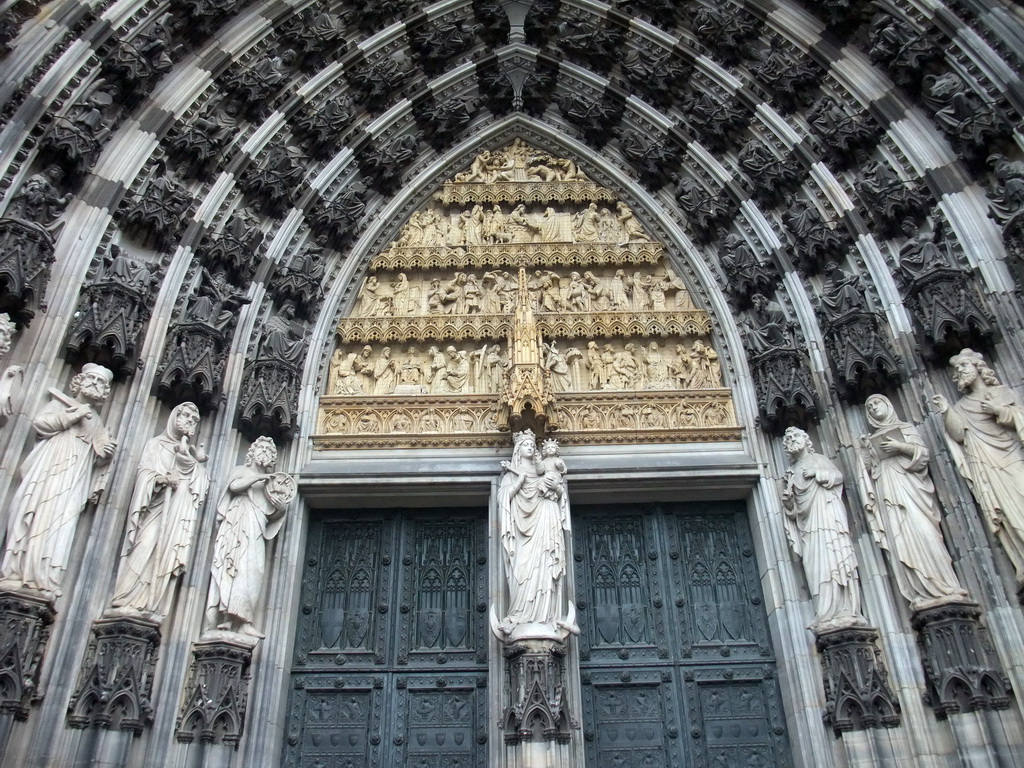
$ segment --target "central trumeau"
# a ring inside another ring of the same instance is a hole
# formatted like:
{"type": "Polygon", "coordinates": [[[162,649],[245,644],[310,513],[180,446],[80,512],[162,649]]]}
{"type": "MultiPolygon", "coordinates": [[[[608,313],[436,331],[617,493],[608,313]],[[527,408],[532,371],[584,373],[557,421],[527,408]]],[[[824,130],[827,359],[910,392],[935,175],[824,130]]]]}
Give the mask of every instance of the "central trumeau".
{"type": "Polygon", "coordinates": [[[482,152],[467,170],[445,183],[429,205],[414,213],[388,248],[373,259],[351,316],[340,323],[326,391],[321,402],[316,448],[507,444],[507,430],[529,427],[556,431],[565,444],[703,441],[737,439],[739,431],[729,390],[723,388],[718,356],[710,342],[711,318],[692,304],[687,288],[666,262],[663,246],[650,238],[628,205],[586,177],[573,161],[538,151],[517,139],[505,148],[482,152]]]}

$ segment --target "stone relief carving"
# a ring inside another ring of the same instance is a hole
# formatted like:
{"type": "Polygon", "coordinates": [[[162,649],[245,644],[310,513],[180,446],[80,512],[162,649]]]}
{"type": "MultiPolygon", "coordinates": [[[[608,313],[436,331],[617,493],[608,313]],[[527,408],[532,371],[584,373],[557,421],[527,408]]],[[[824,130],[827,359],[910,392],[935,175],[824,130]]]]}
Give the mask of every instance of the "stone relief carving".
{"type": "Polygon", "coordinates": [[[348,94],[342,94],[319,104],[307,106],[304,110],[296,114],[291,124],[299,139],[314,157],[318,156],[328,150],[338,138],[340,133],[347,129],[353,121],[356,112],[353,100],[348,94]]]}
{"type": "Polygon", "coordinates": [[[942,58],[943,52],[932,34],[914,28],[906,21],[887,11],[879,10],[872,19],[869,35],[869,55],[874,62],[886,66],[897,85],[914,89],[918,88],[927,65],[942,58]]]}
{"type": "Polygon", "coordinates": [[[795,333],[796,323],[787,319],[780,305],[761,294],[754,294],[751,298],[752,307],[738,323],[746,343],[747,355],[752,367],[759,406],[759,423],[764,430],[775,434],[793,423],[807,426],[818,418],[818,408],[805,357],[798,347],[795,333]]]}
{"type": "Polygon", "coordinates": [[[823,720],[837,736],[847,731],[898,727],[901,721],[901,709],[899,700],[889,684],[887,671],[877,644],[878,632],[874,628],[848,627],[818,634],[816,644],[821,656],[826,703],[823,720]]]}
{"type": "Polygon", "coordinates": [[[112,370],[117,378],[130,376],[135,366],[137,346],[143,329],[150,318],[157,277],[150,265],[141,259],[132,257],[117,245],[111,244],[97,275],[85,285],[65,343],[67,360],[72,363],[97,362],[112,370]]]}
{"type": "Polygon", "coordinates": [[[861,596],[857,562],[849,529],[846,509],[842,499],[843,475],[835,464],[826,457],[815,452],[810,437],[802,429],[791,427],[786,429],[783,444],[791,465],[785,475],[781,494],[784,507],[787,537],[794,553],[801,561],[815,610],[815,618],[811,628],[818,634],[832,630],[866,625],[866,621],[861,614],[861,596]]]}
{"type": "Polygon", "coordinates": [[[688,81],[692,70],[692,65],[675,57],[669,52],[638,42],[636,47],[630,47],[620,61],[620,66],[630,85],[643,96],[659,107],[664,108],[670,107],[683,93],[684,84],[688,81]]]}
{"type": "Polygon", "coordinates": [[[942,74],[925,76],[923,102],[933,110],[936,123],[946,133],[961,157],[968,161],[978,158],[984,158],[996,143],[1011,136],[1012,126],[1003,110],[971,88],[960,75],[950,70],[942,74]]]}
{"type": "Polygon", "coordinates": [[[959,265],[950,240],[944,237],[942,220],[935,216],[931,233],[920,228],[911,220],[904,221],[903,231],[908,238],[900,250],[898,275],[904,291],[905,301],[912,314],[923,337],[925,351],[933,359],[944,359],[964,347],[989,348],[994,331],[992,321],[972,275],[959,265]]]}
{"type": "Polygon", "coordinates": [[[716,7],[698,6],[690,10],[692,30],[700,42],[710,48],[717,58],[727,65],[736,64],[747,55],[749,43],[761,32],[762,23],[746,12],[716,7]]]}
{"type": "Polygon", "coordinates": [[[323,289],[321,285],[325,272],[323,253],[326,245],[325,238],[319,238],[314,242],[307,243],[302,251],[295,254],[281,269],[271,284],[274,295],[282,301],[291,301],[297,316],[307,319],[312,319],[323,298],[323,289]]]}
{"type": "Polygon", "coordinates": [[[345,76],[347,81],[353,89],[356,102],[373,114],[378,114],[384,110],[392,100],[394,92],[404,84],[415,72],[413,65],[403,57],[398,55],[365,62],[362,66],[346,67],[345,76]]]}
{"type": "Polygon", "coordinates": [[[208,107],[204,113],[199,115],[190,123],[173,132],[169,137],[166,145],[169,157],[178,163],[179,171],[187,178],[206,178],[211,172],[215,162],[229,142],[238,127],[238,109],[234,102],[217,97],[208,107]]]}
{"type": "Polygon", "coordinates": [[[766,145],[758,139],[751,139],[741,149],[738,157],[740,165],[747,173],[752,182],[753,193],[766,203],[781,203],[785,191],[798,184],[801,179],[796,162],[792,159],[782,159],[775,157],[766,145]]]}
{"type": "MultiPolygon", "coordinates": [[[[1016,272],[1020,273],[1020,265],[1024,260],[1024,160],[1010,160],[1001,154],[995,153],[988,158],[988,163],[992,168],[994,179],[993,189],[990,193],[990,207],[989,216],[1002,224],[1003,230],[1002,235],[1008,251],[1015,257],[1018,265],[1016,272]]],[[[1021,279],[1018,275],[1017,280],[1019,285],[1021,279]]]]}
{"type": "Polygon", "coordinates": [[[558,23],[554,41],[570,58],[580,62],[604,74],[608,72],[615,61],[619,59],[619,49],[624,37],[624,30],[610,19],[603,22],[593,21],[580,13],[573,13],[558,23]]]}
{"type": "Polygon", "coordinates": [[[719,230],[718,239],[722,247],[721,264],[727,280],[726,289],[742,308],[752,303],[752,299],[755,294],[771,294],[782,278],[773,265],[763,263],[758,259],[750,245],[738,233],[729,233],[725,230],[719,230]]]}
{"type": "Polygon", "coordinates": [[[56,615],[52,601],[24,592],[9,592],[0,587],[0,667],[0,713],[12,715],[16,721],[27,721],[33,700],[39,698],[39,678],[52,624],[56,615]]]}
{"type": "Polygon", "coordinates": [[[918,184],[905,182],[899,179],[887,163],[880,161],[875,161],[864,167],[857,185],[858,191],[886,235],[891,236],[897,235],[903,222],[908,218],[918,222],[924,219],[927,212],[927,198],[918,184]]]}
{"type": "Polygon", "coordinates": [[[109,397],[113,373],[102,366],[87,363],[71,382],[69,395],[54,389],[49,391],[52,400],[33,418],[33,427],[41,439],[21,466],[21,482],[11,502],[5,553],[0,572],[0,588],[11,590],[28,589],[51,601],[60,594],[63,578],[69,564],[79,517],[88,503],[95,503],[105,487],[106,472],[101,468],[110,461],[116,445],[95,409],[109,397]]]}
{"type": "Polygon", "coordinates": [[[818,134],[823,144],[835,161],[847,166],[854,162],[858,151],[871,145],[877,135],[877,130],[871,123],[870,118],[858,113],[848,114],[832,96],[822,96],[807,112],[806,117],[809,124],[818,134]]]}
{"type": "Polygon", "coordinates": [[[260,248],[266,235],[259,229],[260,222],[248,209],[242,208],[235,211],[219,234],[205,237],[198,251],[199,258],[209,271],[225,271],[231,281],[247,288],[259,263],[260,248]]]}
{"type": "Polygon", "coordinates": [[[78,97],[63,115],[56,116],[40,141],[40,149],[48,157],[56,161],[74,181],[98,159],[101,147],[111,131],[115,118],[111,106],[114,102],[114,87],[99,78],[78,97]]]}
{"type": "Polygon", "coordinates": [[[279,49],[273,48],[262,55],[254,58],[248,67],[230,69],[221,78],[222,86],[242,107],[250,119],[259,120],[268,113],[273,102],[273,96],[290,77],[289,69],[295,64],[297,56],[296,51],[290,48],[279,49]]]}
{"type": "Polygon", "coordinates": [[[868,490],[868,502],[865,507],[874,538],[888,552],[899,590],[916,611],[943,602],[962,600],[967,596],[955,572],[940,529],[941,513],[928,470],[930,454],[915,426],[899,419],[892,404],[886,396],[875,394],[868,398],[865,405],[868,421],[874,432],[860,437],[866,468],[865,484],[868,490]]]}
{"type": "Polygon", "coordinates": [[[61,195],[58,187],[64,175],[59,165],[49,165],[41,172],[29,177],[12,198],[0,221],[0,296],[13,319],[20,324],[28,324],[34,316],[36,309],[45,309],[43,302],[54,258],[54,242],[62,226],[59,220],[63,210],[72,197],[70,193],[61,195]]]}
{"type": "Polygon", "coordinates": [[[9,352],[13,343],[15,333],[17,332],[17,327],[11,319],[8,313],[4,312],[0,314],[0,358],[5,357],[9,352]]]}
{"type": "Polygon", "coordinates": [[[464,19],[443,19],[422,25],[411,31],[409,35],[410,45],[427,75],[436,76],[456,66],[461,58],[476,44],[476,34],[482,30],[483,24],[470,24],[464,19]]]}
{"type": "Polygon", "coordinates": [[[847,272],[835,262],[829,262],[824,269],[825,279],[817,304],[821,315],[826,349],[837,383],[839,396],[844,399],[858,401],[879,388],[897,384],[900,378],[900,364],[882,330],[885,326],[884,319],[868,309],[860,277],[847,272]]]}
{"type": "Polygon", "coordinates": [[[325,201],[311,211],[310,220],[311,226],[318,235],[326,238],[328,243],[337,249],[344,248],[354,237],[365,209],[366,189],[361,183],[348,184],[343,191],[329,201],[325,201]]]}
{"type": "Polygon", "coordinates": [[[187,568],[199,512],[209,487],[209,478],[204,464],[208,458],[201,446],[197,447],[191,442],[197,435],[200,418],[199,409],[192,403],[184,403],[171,410],[164,432],[147,443],[137,468],[124,545],[108,616],[136,617],[159,626],[170,610],[178,580],[187,568]]]}
{"type": "Polygon", "coordinates": [[[1016,394],[1009,387],[1002,385],[982,356],[969,348],[950,358],[953,379],[963,396],[951,405],[942,394],[933,396],[934,407],[942,416],[948,443],[959,473],[967,480],[990,531],[1002,545],[1016,571],[1018,587],[1024,586],[1024,448],[1021,436],[1024,414],[1016,394]]]}
{"type": "Polygon", "coordinates": [[[420,143],[424,136],[423,131],[396,137],[386,142],[381,142],[364,148],[358,157],[359,166],[370,187],[384,194],[392,194],[399,187],[403,171],[415,159],[420,143]]]}
{"type": "Polygon", "coordinates": [[[177,721],[175,736],[178,742],[192,743],[197,737],[200,743],[221,743],[236,747],[244,732],[253,647],[243,643],[214,639],[196,642],[192,647],[193,658],[184,690],[182,708],[177,721]]]}
{"type": "Polygon", "coordinates": [[[295,162],[295,158],[301,154],[297,149],[283,144],[276,144],[269,147],[259,163],[250,167],[239,179],[239,185],[246,194],[254,198],[254,203],[261,213],[279,219],[292,204],[295,196],[295,190],[301,185],[305,172],[304,164],[295,162]]]}
{"type": "Polygon", "coordinates": [[[472,119],[479,106],[479,101],[475,99],[452,98],[439,102],[432,97],[413,106],[413,113],[418,125],[424,133],[425,140],[437,151],[442,151],[455,140],[472,119]]]}
{"type": "Polygon", "coordinates": [[[780,37],[773,36],[767,49],[760,54],[760,62],[754,72],[756,79],[768,88],[775,103],[785,112],[790,112],[807,103],[807,94],[820,80],[825,75],[821,67],[805,55],[799,56],[794,52],[785,48],[780,37]]]}
{"type": "Polygon", "coordinates": [[[668,137],[660,137],[656,139],[649,139],[637,131],[629,130],[623,133],[619,141],[620,150],[637,171],[644,183],[653,190],[657,190],[669,182],[671,175],[671,169],[678,166],[680,150],[668,137]]]}
{"type": "Polygon", "coordinates": [[[832,225],[827,225],[815,207],[808,205],[801,199],[790,193],[786,198],[787,207],[783,214],[783,219],[792,236],[797,263],[800,269],[809,275],[817,274],[829,260],[840,258],[845,248],[845,237],[843,232],[832,225]]]}
{"type": "Polygon", "coordinates": [[[565,441],[620,440],[651,429],[663,435],[701,434],[704,439],[723,439],[736,422],[706,313],[694,308],[683,282],[663,263],[661,246],[653,242],[630,207],[590,181],[572,161],[535,150],[518,138],[509,146],[483,152],[430,203],[412,215],[389,248],[373,260],[350,317],[341,321],[320,411],[318,445],[483,444],[500,438],[492,429],[541,430],[548,419],[558,417],[565,441]],[[642,392],[642,403],[616,402],[614,392],[642,392]],[[682,402],[669,393],[686,391],[682,402]]]}
{"type": "Polygon", "coordinates": [[[290,475],[274,471],[277,459],[276,447],[270,438],[262,437],[256,440],[247,453],[245,463],[234,470],[217,509],[218,525],[211,568],[211,582],[208,603],[208,624],[218,630],[259,638],[264,637],[254,626],[261,602],[264,576],[267,566],[267,543],[279,533],[285,522],[285,511],[297,492],[295,482],[290,475]]]}
{"type": "Polygon", "coordinates": [[[715,194],[708,192],[695,180],[683,177],[678,180],[674,193],[674,197],[687,218],[690,229],[699,242],[706,243],[712,240],[720,227],[726,225],[729,218],[734,215],[737,206],[724,189],[715,194]]]}
{"type": "Polygon", "coordinates": [[[713,151],[720,153],[726,151],[737,134],[745,128],[750,119],[750,110],[733,96],[708,94],[703,88],[694,88],[682,104],[681,108],[686,117],[687,122],[694,127],[701,141],[713,151]]]}
{"type": "Polygon", "coordinates": [[[305,70],[311,70],[323,65],[327,54],[340,57],[348,48],[344,27],[339,17],[321,8],[309,7],[290,17],[278,30],[279,37],[297,54],[297,66],[305,70]]]}
{"type": "Polygon", "coordinates": [[[158,80],[173,67],[172,57],[176,52],[172,38],[178,27],[171,12],[161,15],[145,26],[142,31],[130,39],[119,40],[104,61],[102,69],[103,76],[118,84],[123,96],[133,101],[152,90],[158,80]]]}
{"type": "Polygon", "coordinates": [[[124,223],[130,227],[134,227],[153,238],[155,247],[160,250],[168,248],[184,227],[186,214],[191,206],[192,200],[186,189],[177,179],[175,173],[167,169],[162,161],[157,163],[135,196],[123,204],[121,211],[124,223]]]}
{"type": "Polygon", "coordinates": [[[196,293],[189,300],[182,318],[171,326],[163,359],[157,373],[157,396],[166,403],[175,405],[191,400],[204,409],[215,410],[219,402],[221,380],[225,359],[230,343],[230,333],[237,318],[237,310],[250,301],[243,291],[230,284],[224,270],[219,268],[212,274],[203,267],[203,276],[196,293]]]}
{"type": "Polygon", "coordinates": [[[625,107],[622,102],[608,94],[598,95],[589,101],[584,100],[574,93],[555,95],[554,99],[565,118],[579,129],[585,142],[599,149],[614,137],[625,107]]]}

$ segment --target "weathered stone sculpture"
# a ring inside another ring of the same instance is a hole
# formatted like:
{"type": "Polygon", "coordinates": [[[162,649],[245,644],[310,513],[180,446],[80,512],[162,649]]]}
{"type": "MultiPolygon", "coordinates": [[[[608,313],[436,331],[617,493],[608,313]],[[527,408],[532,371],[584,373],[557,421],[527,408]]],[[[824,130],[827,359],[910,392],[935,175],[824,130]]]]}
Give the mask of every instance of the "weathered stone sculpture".
{"type": "Polygon", "coordinates": [[[0,314],[0,358],[5,357],[8,353],[12,345],[14,335],[17,330],[8,313],[4,312],[0,314]]]}
{"type": "Polygon", "coordinates": [[[136,348],[142,330],[150,316],[156,277],[146,263],[130,256],[118,246],[112,244],[95,279],[84,287],[66,343],[66,357],[71,362],[86,359],[106,365],[119,377],[129,376],[134,371],[136,348]]]}
{"type": "Polygon", "coordinates": [[[917,30],[899,16],[884,10],[879,10],[872,19],[869,37],[869,53],[872,60],[887,67],[898,86],[915,88],[919,86],[926,67],[930,62],[941,59],[943,55],[941,48],[931,33],[917,30]]]}
{"type": "Polygon", "coordinates": [[[463,19],[429,22],[410,31],[410,46],[417,56],[425,72],[431,76],[436,76],[456,65],[459,59],[473,47],[476,35],[483,27],[479,24],[467,24],[463,19]]]}
{"type": "Polygon", "coordinates": [[[898,588],[915,610],[950,600],[961,600],[967,596],[955,572],[940,529],[941,514],[928,470],[930,454],[915,426],[899,419],[888,397],[876,394],[868,398],[865,405],[868,421],[874,431],[860,438],[865,455],[869,501],[866,507],[874,538],[890,554],[898,588]]]}
{"type": "Polygon", "coordinates": [[[47,157],[56,161],[75,180],[98,159],[101,147],[111,130],[114,116],[108,112],[114,101],[112,94],[116,89],[100,78],[69,107],[65,114],[57,117],[40,140],[40,147],[47,157]]]}
{"type": "Polygon", "coordinates": [[[209,486],[209,478],[205,468],[206,454],[192,444],[200,419],[199,409],[193,403],[183,403],[172,410],[164,432],[147,443],[136,473],[135,486],[130,504],[124,551],[120,563],[109,614],[117,616],[136,616],[159,625],[170,610],[177,582],[187,566],[199,513],[209,486]]]}
{"type": "Polygon", "coordinates": [[[21,467],[21,483],[12,500],[0,588],[11,589],[27,588],[41,593],[50,600],[59,595],[64,574],[68,567],[79,516],[89,501],[95,501],[104,488],[105,473],[97,473],[96,466],[108,463],[116,446],[95,408],[109,397],[112,372],[101,366],[88,364],[71,380],[70,395],[50,389],[51,400],[33,420],[33,426],[41,439],[21,467]]]}
{"type": "Polygon", "coordinates": [[[621,60],[620,65],[629,83],[646,98],[658,107],[665,108],[671,106],[679,96],[692,71],[692,65],[688,66],[689,62],[681,60],[653,46],[638,43],[638,47],[629,49],[621,60]]]}
{"type": "Polygon", "coordinates": [[[796,163],[790,158],[777,158],[763,142],[757,139],[751,139],[741,149],[738,157],[740,165],[747,171],[755,195],[766,204],[776,204],[781,202],[785,191],[799,183],[801,177],[796,163]]]}
{"type": "Polygon", "coordinates": [[[919,184],[915,182],[903,182],[886,162],[876,161],[864,166],[860,180],[857,183],[857,189],[867,206],[869,212],[873,214],[884,234],[891,236],[897,235],[904,220],[911,219],[916,222],[923,220],[927,212],[927,199],[919,184]]]}
{"type": "Polygon", "coordinates": [[[806,104],[805,99],[808,91],[819,82],[824,73],[820,66],[805,55],[800,55],[794,50],[789,50],[780,42],[781,38],[773,37],[769,46],[760,56],[761,60],[755,72],[757,79],[769,88],[773,100],[784,112],[790,112],[802,104],[806,104]]]}
{"type": "Polygon", "coordinates": [[[687,120],[695,129],[701,141],[714,151],[721,152],[728,148],[735,135],[746,126],[750,118],[749,108],[733,96],[706,93],[704,89],[694,89],[681,106],[687,120]]]}
{"type": "Polygon", "coordinates": [[[285,440],[291,439],[296,420],[296,408],[301,372],[301,360],[306,350],[304,337],[307,325],[297,318],[293,302],[289,299],[284,302],[279,311],[268,319],[259,343],[256,359],[246,367],[239,404],[239,426],[244,435],[254,440],[261,435],[270,435],[285,440]]]}
{"type": "Polygon", "coordinates": [[[479,101],[475,99],[454,98],[439,102],[432,97],[413,106],[414,117],[424,134],[425,139],[435,150],[442,151],[455,140],[464,128],[468,125],[479,106],[479,101]]]}
{"type": "Polygon", "coordinates": [[[606,94],[597,96],[588,102],[573,93],[554,97],[564,117],[578,128],[586,142],[597,148],[603,147],[613,136],[622,118],[624,107],[622,102],[606,94]]]}
{"type": "Polygon", "coordinates": [[[156,249],[164,249],[170,246],[174,238],[179,234],[185,223],[185,216],[192,203],[192,199],[183,185],[176,179],[175,174],[168,170],[163,162],[158,162],[138,193],[123,209],[124,224],[138,229],[152,237],[156,249]]]}
{"type": "Polygon", "coordinates": [[[715,6],[696,6],[691,9],[693,32],[701,43],[709,47],[716,57],[727,64],[736,64],[747,51],[748,44],[760,31],[762,23],[748,13],[715,6]]]}
{"type": "Polygon", "coordinates": [[[1010,121],[998,106],[971,88],[960,75],[951,70],[939,75],[929,75],[924,78],[925,93],[922,101],[934,111],[936,123],[947,135],[962,158],[969,161],[977,157],[986,157],[988,149],[998,141],[1009,138],[1013,130],[1010,121]]]}
{"type": "Polygon", "coordinates": [[[783,215],[786,224],[792,235],[798,266],[809,275],[817,274],[828,260],[840,257],[844,246],[844,239],[838,231],[825,223],[815,207],[809,206],[801,199],[789,193],[786,197],[787,208],[783,215]]]}
{"type": "Polygon", "coordinates": [[[345,75],[346,79],[353,88],[356,101],[373,114],[379,114],[388,106],[395,91],[400,87],[412,76],[414,69],[411,63],[401,56],[392,56],[364,62],[361,67],[357,63],[350,68],[346,68],[345,75]]]}
{"type": "Polygon", "coordinates": [[[0,298],[15,321],[25,324],[31,321],[37,308],[44,309],[42,302],[49,280],[54,254],[55,237],[61,225],[58,221],[64,207],[71,198],[71,194],[60,195],[57,186],[63,178],[63,173],[58,165],[50,165],[41,172],[29,177],[14,196],[0,220],[0,298]]]}
{"type": "Polygon", "coordinates": [[[721,263],[728,281],[726,289],[742,308],[752,303],[753,295],[770,293],[781,279],[778,271],[768,264],[761,264],[750,245],[739,235],[721,230],[717,236],[722,248],[721,263]]]}
{"type": "Polygon", "coordinates": [[[355,109],[351,96],[343,94],[316,106],[311,105],[294,117],[291,125],[312,156],[316,156],[328,149],[338,137],[339,133],[347,128],[355,116],[355,109]]]}
{"type": "Polygon", "coordinates": [[[243,208],[236,211],[219,235],[205,237],[197,254],[209,272],[225,271],[233,282],[247,288],[259,263],[260,247],[264,240],[264,234],[259,228],[259,221],[248,209],[243,208]]]}
{"type": "Polygon", "coordinates": [[[269,437],[261,437],[256,440],[247,453],[245,463],[235,469],[217,508],[218,526],[211,569],[211,582],[208,603],[208,619],[211,627],[257,638],[264,637],[254,626],[262,594],[264,574],[267,567],[267,543],[279,533],[285,522],[284,512],[296,493],[295,481],[290,475],[274,471],[277,459],[277,448],[269,437]]]}
{"type": "Polygon", "coordinates": [[[783,445],[791,464],[783,480],[782,501],[786,511],[786,531],[793,552],[800,558],[815,608],[814,631],[819,632],[866,624],[860,610],[861,596],[857,563],[850,535],[846,509],[842,500],[843,476],[837,466],[826,457],[815,452],[810,437],[802,429],[791,427],[786,430],[783,445]]]}
{"type": "Polygon", "coordinates": [[[942,394],[933,396],[934,406],[942,416],[948,441],[958,470],[967,479],[990,531],[1003,546],[1016,571],[1019,592],[1024,585],[1024,447],[1021,442],[1024,431],[1024,412],[1015,393],[1008,387],[1001,384],[982,356],[969,348],[949,359],[953,370],[953,379],[963,396],[952,406],[942,394]]]}
{"type": "Polygon", "coordinates": [[[277,218],[281,217],[292,204],[296,196],[296,188],[301,184],[304,173],[303,165],[294,162],[293,155],[301,154],[294,148],[281,144],[276,144],[268,149],[265,156],[259,164],[249,168],[241,178],[239,183],[245,193],[253,197],[257,209],[265,215],[277,218]]]}
{"type": "Polygon", "coordinates": [[[692,233],[701,243],[707,243],[714,239],[717,229],[725,224],[735,211],[735,204],[724,189],[713,195],[707,191],[694,179],[683,177],[678,180],[674,193],[675,199],[685,214],[692,233]]]}
{"type": "Polygon", "coordinates": [[[657,190],[669,181],[672,168],[678,166],[679,148],[667,137],[649,138],[636,131],[630,130],[625,132],[620,139],[620,149],[636,170],[644,184],[653,190],[657,190]]]}
{"type": "Polygon", "coordinates": [[[857,150],[869,144],[877,134],[869,124],[870,119],[858,113],[848,114],[831,96],[822,96],[808,111],[806,117],[808,122],[817,132],[823,144],[830,152],[835,161],[847,166],[855,159],[857,150]]]}
{"type": "Polygon", "coordinates": [[[419,144],[423,136],[422,132],[415,133],[397,137],[387,142],[365,148],[359,156],[360,169],[366,178],[369,186],[384,194],[392,194],[401,183],[401,175],[416,156],[419,144]]]}

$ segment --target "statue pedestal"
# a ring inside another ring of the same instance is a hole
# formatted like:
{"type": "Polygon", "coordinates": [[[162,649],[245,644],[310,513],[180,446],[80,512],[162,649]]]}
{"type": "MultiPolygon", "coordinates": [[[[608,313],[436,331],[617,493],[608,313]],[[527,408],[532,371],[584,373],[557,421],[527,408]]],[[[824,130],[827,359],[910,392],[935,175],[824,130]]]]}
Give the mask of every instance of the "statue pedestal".
{"type": "Polygon", "coordinates": [[[192,743],[197,737],[201,743],[221,743],[236,747],[244,731],[250,675],[249,671],[257,638],[232,632],[216,630],[204,634],[201,640],[193,644],[193,657],[184,691],[182,707],[177,721],[176,738],[179,742],[192,743]]]}
{"type": "Polygon", "coordinates": [[[849,627],[816,632],[816,645],[821,654],[826,701],[825,723],[838,735],[847,731],[884,727],[897,727],[900,723],[900,706],[895,694],[888,685],[888,674],[877,645],[878,631],[870,627],[849,627]]]}
{"type": "Polygon", "coordinates": [[[915,611],[912,616],[912,625],[918,633],[918,641],[927,682],[926,702],[932,707],[938,719],[943,720],[951,713],[1005,709],[1010,706],[1012,693],[1009,680],[1000,667],[987,630],[980,620],[980,607],[971,601],[957,600],[915,611]]]}
{"type": "Polygon", "coordinates": [[[14,718],[22,721],[27,719],[32,701],[41,698],[37,693],[38,677],[55,613],[52,600],[30,590],[4,591],[0,592],[0,713],[13,714],[14,718]]]}
{"type": "Polygon", "coordinates": [[[69,727],[78,728],[90,727],[128,731],[138,734],[154,721],[151,697],[160,636],[159,622],[141,617],[108,615],[93,622],[93,636],[89,644],[74,694],[69,703],[67,720],[69,727]]]}
{"type": "Polygon", "coordinates": [[[517,745],[537,741],[555,741],[567,744],[571,738],[572,724],[566,699],[567,685],[565,663],[567,648],[564,643],[551,639],[524,639],[505,645],[503,652],[510,700],[504,711],[503,720],[504,738],[507,745],[517,745]]]}

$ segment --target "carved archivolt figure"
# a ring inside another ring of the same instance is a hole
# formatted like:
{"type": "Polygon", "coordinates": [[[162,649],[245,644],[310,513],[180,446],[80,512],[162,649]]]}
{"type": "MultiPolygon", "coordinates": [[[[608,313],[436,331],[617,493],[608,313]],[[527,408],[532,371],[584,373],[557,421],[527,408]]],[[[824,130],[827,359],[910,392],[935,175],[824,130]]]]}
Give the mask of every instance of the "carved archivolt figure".
{"type": "Polygon", "coordinates": [[[209,597],[208,619],[211,626],[259,638],[264,637],[253,625],[260,601],[267,562],[267,542],[279,533],[285,521],[284,512],[296,493],[295,481],[290,475],[274,471],[278,453],[272,439],[260,436],[250,448],[243,465],[235,469],[217,508],[218,529],[214,546],[209,597]]]}
{"type": "Polygon", "coordinates": [[[878,394],[869,396],[865,406],[869,423],[874,431],[860,439],[866,453],[867,483],[870,498],[866,509],[875,540],[889,552],[898,587],[915,610],[949,599],[964,599],[966,595],[955,573],[939,527],[941,517],[933,483],[928,473],[929,452],[915,427],[899,419],[889,399],[878,394]]]}
{"type": "Polygon", "coordinates": [[[817,632],[865,624],[861,611],[861,598],[857,564],[848,525],[847,512],[842,500],[843,476],[837,466],[826,457],[814,452],[810,437],[801,429],[792,426],[786,430],[783,445],[792,465],[785,475],[781,497],[786,513],[786,531],[792,549],[801,560],[815,609],[815,619],[810,628],[817,632]]]}
{"type": "Polygon", "coordinates": [[[955,383],[964,396],[951,406],[942,395],[935,395],[933,401],[943,420],[950,447],[958,470],[968,481],[990,529],[1003,546],[1015,568],[1018,585],[1024,584],[1024,448],[1024,412],[1015,393],[1009,387],[1000,384],[995,374],[981,355],[969,349],[965,349],[950,359],[955,383]]]}
{"type": "Polygon", "coordinates": [[[134,492],[129,507],[128,527],[111,605],[116,613],[141,614],[159,622],[167,615],[173,598],[175,584],[187,566],[199,512],[209,487],[209,476],[204,466],[207,456],[191,444],[200,420],[199,408],[187,401],[173,409],[164,432],[147,443],[137,470],[134,492]]]}
{"type": "Polygon", "coordinates": [[[537,457],[536,438],[531,430],[515,433],[512,460],[503,462],[498,492],[501,539],[509,597],[508,607],[504,619],[493,624],[496,634],[507,641],[522,639],[563,639],[570,633],[577,633],[574,608],[566,593],[566,537],[570,530],[570,516],[564,464],[558,456],[557,444],[554,440],[544,442],[544,457],[537,457]]]}
{"type": "Polygon", "coordinates": [[[90,500],[95,501],[104,488],[106,472],[97,473],[96,466],[108,463],[116,446],[95,408],[109,397],[113,372],[99,365],[88,364],[71,380],[70,395],[50,389],[52,399],[32,421],[40,440],[20,468],[21,482],[10,504],[6,549],[2,567],[2,586],[10,588],[28,587],[57,596],[68,564],[80,514],[90,500]]]}

